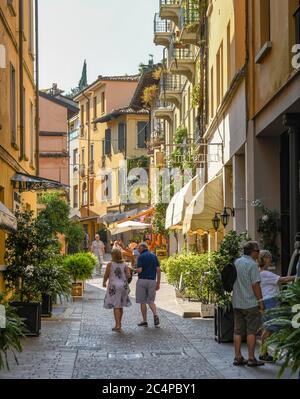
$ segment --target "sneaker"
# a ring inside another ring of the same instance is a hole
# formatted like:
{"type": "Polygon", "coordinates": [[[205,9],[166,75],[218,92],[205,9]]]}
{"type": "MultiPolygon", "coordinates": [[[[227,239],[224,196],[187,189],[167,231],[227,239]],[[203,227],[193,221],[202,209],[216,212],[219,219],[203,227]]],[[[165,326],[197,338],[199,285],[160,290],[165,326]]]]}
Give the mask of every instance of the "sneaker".
{"type": "Polygon", "coordinates": [[[138,324],[138,327],[148,327],[148,323],[146,322],[142,322],[138,324]]]}
{"type": "Polygon", "coordinates": [[[158,315],[154,316],[154,323],[155,327],[158,327],[160,325],[160,321],[158,316],[156,316],[158,315]]]}
{"type": "Polygon", "coordinates": [[[259,357],[259,361],[260,360],[267,363],[275,363],[275,361],[273,357],[274,356],[272,356],[268,354],[264,355],[260,355],[259,357]]]}

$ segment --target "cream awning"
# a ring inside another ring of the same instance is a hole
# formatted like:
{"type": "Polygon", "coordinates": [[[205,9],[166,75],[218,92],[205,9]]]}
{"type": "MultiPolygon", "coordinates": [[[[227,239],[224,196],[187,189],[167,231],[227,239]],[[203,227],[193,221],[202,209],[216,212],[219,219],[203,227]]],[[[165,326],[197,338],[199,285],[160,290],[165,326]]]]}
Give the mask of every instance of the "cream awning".
{"type": "Polygon", "coordinates": [[[129,221],[118,224],[116,227],[112,228],[109,229],[112,235],[116,235],[122,233],[138,230],[145,230],[151,227],[151,225],[149,224],[138,222],[132,221],[129,221]]]}
{"type": "Polygon", "coordinates": [[[194,178],[189,181],[186,185],[173,196],[167,209],[166,218],[165,229],[181,229],[187,207],[191,202],[195,194],[196,194],[200,187],[199,182],[199,176],[195,176],[194,178]]]}
{"type": "Polygon", "coordinates": [[[197,232],[202,233],[213,229],[212,222],[215,213],[220,213],[224,207],[223,202],[223,172],[204,185],[200,191],[196,194],[186,211],[183,226],[183,233],[197,232]]]}
{"type": "Polygon", "coordinates": [[[0,229],[3,230],[8,231],[8,232],[17,230],[17,220],[16,218],[11,211],[7,208],[5,206],[1,201],[0,203],[0,229]]]}

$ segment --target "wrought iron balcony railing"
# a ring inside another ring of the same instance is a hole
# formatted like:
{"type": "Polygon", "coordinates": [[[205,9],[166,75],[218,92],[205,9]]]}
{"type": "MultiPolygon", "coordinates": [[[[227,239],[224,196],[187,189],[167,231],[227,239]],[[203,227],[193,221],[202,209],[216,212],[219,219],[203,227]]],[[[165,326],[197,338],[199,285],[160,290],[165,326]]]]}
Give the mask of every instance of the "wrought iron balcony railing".
{"type": "Polygon", "coordinates": [[[179,5],[181,1],[182,0],[160,0],[160,6],[169,5],[179,5]]]}
{"type": "Polygon", "coordinates": [[[168,58],[168,65],[170,66],[173,61],[173,60],[186,61],[194,61],[195,58],[195,54],[193,48],[189,45],[185,45],[181,47],[175,47],[173,42],[172,42],[169,47],[168,58]]]}
{"type": "Polygon", "coordinates": [[[156,102],[156,109],[166,109],[172,111],[174,106],[173,104],[166,102],[158,100],[156,102]]]}
{"type": "Polygon", "coordinates": [[[169,75],[163,74],[160,81],[160,90],[162,94],[162,92],[171,91],[182,91],[184,84],[184,80],[181,75],[169,75]]]}
{"type": "Polygon", "coordinates": [[[197,24],[200,22],[200,14],[199,5],[197,5],[190,0],[189,0],[185,6],[181,8],[180,25],[180,29],[197,24]]]}
{"type": "Polygon", "coordinates": [[[158,13],[155,14],[154,23],[154,32],[155,34],[162,33],[167,33],[171,34],[172,32],[172,25],[170,21],[161,19],[158,13]]]}

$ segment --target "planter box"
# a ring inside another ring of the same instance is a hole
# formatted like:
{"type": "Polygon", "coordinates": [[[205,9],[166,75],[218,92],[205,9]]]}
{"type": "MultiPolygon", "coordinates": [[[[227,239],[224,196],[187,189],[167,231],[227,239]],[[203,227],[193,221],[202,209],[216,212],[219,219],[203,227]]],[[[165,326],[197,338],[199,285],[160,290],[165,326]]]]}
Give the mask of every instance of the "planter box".
{"type": "Polygon", "coordinates": [[[206,304],[200,303],[200,313],[202,318],[213,318],[215,313],[215,304],[206,304]]]}
{"type": "Polygon", "coordinates": [[[77,283],[73,283],[72,286],[72,297],[75,298],[82,298],[83,296],[83,282],[79,282],[77,283]]]}
{"type": "Polygon", "coordinates": [[[41,328],[41,315],[42,313],[41,308],[41,304],[34,302],[30,303],[16,302],[10,302],[10,305],[14,307],[19,317],[22,318],[25,325],[28,331],[24,334],[27,336],[39,336],[41,328]]]}
{"type": "Polygon", "coordinates": [[[51,317],[52,313],[52,296],[47,294],[42,294],[42,316],[47,317],[51,317]]]}
{"type": "Polygon", "coordinates": [[[233,342],[234,330],[234,316],[233,309],[230,310],[225,312],[217,305],[215,307],[215,340],[219,343],[224,343],[233,342]]]}

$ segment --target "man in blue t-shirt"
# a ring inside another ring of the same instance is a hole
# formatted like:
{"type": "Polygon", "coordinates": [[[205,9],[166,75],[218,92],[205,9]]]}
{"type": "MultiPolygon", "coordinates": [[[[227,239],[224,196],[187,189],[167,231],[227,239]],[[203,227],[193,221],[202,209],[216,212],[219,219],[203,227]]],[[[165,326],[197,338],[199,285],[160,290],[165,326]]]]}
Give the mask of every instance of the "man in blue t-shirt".
{"type": "Polygon", "coordinates": [[[160,265],[158,259],[155,254],[150,252],[146,243],[140,243],[139,248],[140,256],[138,257],[137,266],[138,279],[136,289],[136,303],[141,304],[141,309],[143,320],[138,326],[143,327],[148,327],[147,316],[147,303],[154,315],[154,323],[155,327],[159,326],[160,322],[159,318],[157,314],[157,309],[155,303],[156,291],[160,290],[160,284],[161,276],[160,265]]]}

